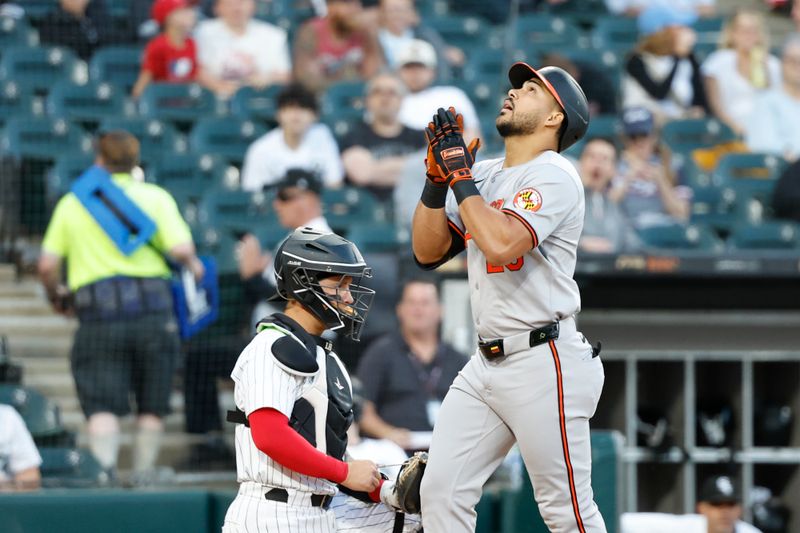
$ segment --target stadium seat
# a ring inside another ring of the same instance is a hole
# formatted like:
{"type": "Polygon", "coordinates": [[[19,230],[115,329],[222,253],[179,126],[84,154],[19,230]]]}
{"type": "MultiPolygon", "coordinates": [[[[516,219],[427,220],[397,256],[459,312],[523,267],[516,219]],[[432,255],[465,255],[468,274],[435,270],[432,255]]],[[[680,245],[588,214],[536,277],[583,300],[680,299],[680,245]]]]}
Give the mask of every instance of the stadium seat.
{"type": "Polygon", "coordinates": [[[663,127],[661,133],[662,140],[672,152],[687,155],[693,150],[699,148],[707,148],[722,143],[736,140],[736,135],[731,129],[715,119],[697,118],[699,119],[684,119],[668,121],[663,127]]]}
{"type": "Polygon", "coordinates": [[[190,134],[189,140],[190,148],[197,153],[212,153],[218,155],[235,164],[240,165],[249,146],[267,132],[266,128],[255,122],[248,120],[243,120],[232,118],[205,118],[196,122],[190,134]]]}
{"type": "Polygon", "coordinates": [[[584,46],[589,44],[579,28],[568,19],[563,17],[544,14],[521,15],[512,31],[514,36],[514,46],[523,52],[545,49],[557,49],[565,47],[584,46]]]}
{"type": "Polygon", "coordinates": [[[788,222],[769,221],[758,224],[745,224],[736,227],[729,237],[727,242],[731,248],[751,250],[756,249],[797,249],[800,245],[800,236],[797,224],[788,222]]]}
{"type": "Polygon", "coordinates": [[[104,119],[113,117],[130,116],[133,112],[133,107],[119,88],[106,82],[77,85],[67,82],[58,82],[51,90],[47,98],[46,108],[49,115],[53,117],[66,119],[86,125],[95,125],[104,119]]]}
{"type": "Polygon", "coordinates": [[[5,16],[0,18],[0,55],[6,50],[11,47],[17,46],[32,47],[38,45],[38,32],[34,29],[28,26],[24,19],[17,19],[5,16]]]}
{"type": "Polygon", "coordinates": [[[735,193],[732,189],[710,186],[705,187],[694,187],[693,192],[691,210],[691,222],[706,225],[721,233],[728,233],[733,225],[739,222],[739,216],[733,209],[735,198],[735,193]]]}
{"type": "Polygon", "coordinates": [[[152,180],[174,194],[193,193],[194,199],[198,203],[205,191],[213,188],[235,190],[239,188],[239,171],[217,155],[209,154],[200,154],[189,152],[164,157],[153,164],[148,173],[152,180]]]}
{"type": "Polygon", "coordinates": [[[0,138],[0,146],[2,150],[17,157],[46,160],[50,161],[55,160],[58,155],[64,153],[65,149],[73,153],[89,153],[92,148],[91,138],[80,127],[62,119],[53,119],[46,117],[17,117],[9,119],[0,138]]]}
{"type": "Polygon", "coordinates": [[[237,91],[231,100],[230,106],[232,114],[241,119],[258,120],[272,124],[276,123],[275,114],[277,110],[276,105],[276,99],[277,95],[284,87],[281,85],[273,85],[261,90],[258,90],[252,87],[243,87],[237,91]]]}
{"type": "Polygon", "coordinates": [[[3,51],[0,61],[0,79],[12,80],[18,84],[22,90],[45,94],[57,81],[64,80],[80,83],[85,81],[86,73],[82,62],[78,61],[74,53],[69,49],[57,47],[12,47],[3,51]]]}
{"type": "Polygon", "coordinates": [[[81,450],[69,447],[40,447],[39,452],[43,461],[40,467],[43,488],[88,488],[106,485],[110,481],[109,477],[92,453],[87,450],[81,450]]]}
{"type": "Polygon", "coordinates": [[[381,221],[380,212],[377,201],[373,195],[366,190],[353,187],[344,187],[337,189],[323,189],[322,200],[326,218],[333,231],[347,233],[348,229],[358,224],[368,224],[381,221]]]}
{"type": "Polygon", "coordinates": [[[489,33],[490,27],[487,21],[481,17],[464,15],[446,15],[442,17],[432,17],[425,20],[425,24],[437,31],[448,45],[464,49],[472,46],[478,44],[486,45],[486,38],[489,33]]]}
{"type": "Polygon", "coordinates": [[[638,230],[638,234],[646,248],[671,251],[678,251],[719,252],[722,248],[722,244],[718,237],[706,226],[697,224],[682,225],[678,224],[656,226],[638,230]]]}
{"type": "Polygon", "coordinates": [[[591,42],[592,48],[599,50],[608,50],[617,53],[626,53],[632,50],[636,45],[638,38],[638,32],[637,23],[635,18],[612,16],[606,16],[597,20],[591,34],[591,42]]]}
{"type": "Polygon", "coordinates": [[[58,0],[24,0],[24,7],[26,16],[32,19],[40,19],[46,15],[58,5],[58,0]]]}
{"type": "Polygon", "coordinates": [[[0,127],[4,124],[7,119],[14,115],[38,115],[42,114],[41,104],[35,100],[31,94],[23,90],[12,80],[4,80],[0,82],[0,127]]]}
{"type": "Polygon", "coordinates": [[[402,243],[408,241],[408,234],[401,235],[398,228],[394,224],[388,223],[372,224],[355,224],[349,227],[346,237],[357,245],[360,251],[364,253],[373,252],[395,252],[402,243]]]}
{"type": "Polygon", "coordinates": [[[187,143],[184,137],[170,124],[155,119],[135,118],[107,118],[100,123],[100,131],[123,130],[127,131],[133,135],[139,140],[141,157],[144,161],[153,162],[163,159],[170,159],[183,154],[187,151],[187,143]]]}
{"type": "Polygon", "coordinates": [[[198,223],[205,227],[211,227],[232,232],[237,234],[248,231],[257,226],[277,222],[271,204],[271,195],[266,193],[254,193],[238,190],[233,191],[229,190],[210,189],[205,191],[199,207],[198,216],[198,223]]]}
{"type": "Polygon", "coordinates": [[[327,123],[333,116],[342,119],[348,119],[357,120],[363,117],[365,106],[365,95],[366,85],[364,82],[357,81],[353,82],[339,82],[332,85],[326,90],[322,99],[321,114],[327,123]]]}
{"type": "Polygon", "coordinates": [[[717,47],[724,22],[724,17],[699,17],[692,26],[697,35],[697,44],[712,44],[717,47]]]}
{"type": "Polygon", "coordinates": [[[61,421],[58,406],[36,390],[31,388],[16,385],[0,384],[0,403],[13,406],[19,412],[31,434],[35,439],[57,435],[64,431],[61,421]]]}
{"type": "Polygon", "coordinates": [[[68,154],[59,157],[53,166],[47,173],[46,178],[46,192],[48,203],[53,206],[58,199],[69,191],[73,181],[94,164],[94,154],[86,153],[74,155],[68,154]]]}
{"type": "Polygon", "coordinates": [[[591,117],[587,131],[586,138],[602,137],[610,140],[615,141],[619,138],[622,132],[622,124],[619,116],[615,115],[598,115],[591,117]]]}
{"type": "Polygon", "coordinates": [[[719,161],[712,175],[712,179],[716,185],[730,186],[740,191],[752,191],[771,190],[780,174],[787,165],[783,158],[770,154],[756,153],[730,153],[723,156],[719,161]]]}
{"type": "Polygon", "coordinates": [[[196,84],[153,83],[147,86],[139,100],[139,111],[143,117],[182,123],[191,123],[199,119],[215,116],[217,107],[216,98],[212,92],[196,84]]]}
{"type": "Polygon", "coordinates": [[[93,81],[112,83],[119,86],[129,93],[140,74],[143,51],[140,47],[116,46],[102,48],[95,52],[89,63],[89,76],[93,81]]]}

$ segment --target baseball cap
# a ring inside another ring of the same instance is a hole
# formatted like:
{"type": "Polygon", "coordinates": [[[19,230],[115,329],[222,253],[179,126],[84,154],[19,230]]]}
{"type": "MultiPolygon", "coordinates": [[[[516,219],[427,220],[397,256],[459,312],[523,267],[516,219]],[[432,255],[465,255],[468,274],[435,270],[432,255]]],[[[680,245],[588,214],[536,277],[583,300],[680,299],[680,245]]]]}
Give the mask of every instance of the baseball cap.
{"type": "Polygon", "coordinates": [[[421,64],[429,68],[435,68],[437,64],[436,52],[433,46],[429,43],[423,40],[418,39],[414,39],[407,44],[400,52],[397,58],[397,64],[401,67],[410,64],[421,64]]]}
{"type": "Polygon", "coordinates": [[[689,10],[679,9],[665,3],[656,3],[648,7],[641,12],[637,19],[637,27],[640,35],[645,36],[658,32],[665,28],[672,26],[690,26],[698,19],[697,14],[693,11],[689,10]]]}
{"type": "Polygon", "coordinates": [[[629,108],[623,111],[622,118],[623,131],[626,136],[630,137],[651,134],[654,128],[654,117],[652,112],[646,108],[637,106],[629,108]]]}
{"type": "Polygon", "coordinates": [[[322,181],[317,173],[310,170],[298,168],[293,168],[288,170],[281,181],[277,183],[276,189],[279,195],[283,191],[292,188],[311,192],[317,195],[321,194],[323,187],[322,181]]]}
{"type": "Polygon", "coordinates": [[[699,494],[698,501],[714,504],[723,503],[740,503],[741,498],[736,487],[735,480],[729,476],[719,475],[707,479],[703,484],[699,494]]]}
{"type": "Polygon", "coordinates": [[[151,18],[156,21],[159,25],[163,25],[167,17],[174,11],[178,9],[189,8],[190,6],[187,0],[156,0],[152,6],[151,11],[151,18]]]}

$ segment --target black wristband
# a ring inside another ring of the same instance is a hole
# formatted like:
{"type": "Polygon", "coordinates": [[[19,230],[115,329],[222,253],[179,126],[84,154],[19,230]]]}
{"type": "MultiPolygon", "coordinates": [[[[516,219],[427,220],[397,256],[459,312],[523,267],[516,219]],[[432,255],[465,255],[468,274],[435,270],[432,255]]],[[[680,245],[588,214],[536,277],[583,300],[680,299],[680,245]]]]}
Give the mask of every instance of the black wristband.
{"type": "Polygon", "coordinates": [[[458,204],[460,205],[466,198],[473,196],[480,196],[480,193],[477,188],[473,179],[462,179],[450,184],[458,204]]]}
{"type": "Polygon", "coordinates": [[[447,186],[443,184],[441,185],[437,185],[433,183],[428,179],[426,179],[421,198],[421,203],[426,207],[432,209],[440,209],[445,207],[447,192],[447,186]]]}

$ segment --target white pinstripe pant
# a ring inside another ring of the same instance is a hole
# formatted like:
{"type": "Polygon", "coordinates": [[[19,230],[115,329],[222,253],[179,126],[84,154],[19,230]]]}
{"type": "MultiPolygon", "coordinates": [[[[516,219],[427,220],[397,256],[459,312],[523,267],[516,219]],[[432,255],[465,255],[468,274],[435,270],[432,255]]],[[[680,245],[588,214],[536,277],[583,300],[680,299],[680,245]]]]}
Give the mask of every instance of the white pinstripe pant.
{"type": "Polygon", "coordinates": [[[264,494],[269,488],[257,483],[243,482],[236,497],[227,511],[221,533],[336,533],[335,516],[332,511],[311,505],[310,493],[287,489],[289,497],[287,503],[266,500],[264,494]]]}

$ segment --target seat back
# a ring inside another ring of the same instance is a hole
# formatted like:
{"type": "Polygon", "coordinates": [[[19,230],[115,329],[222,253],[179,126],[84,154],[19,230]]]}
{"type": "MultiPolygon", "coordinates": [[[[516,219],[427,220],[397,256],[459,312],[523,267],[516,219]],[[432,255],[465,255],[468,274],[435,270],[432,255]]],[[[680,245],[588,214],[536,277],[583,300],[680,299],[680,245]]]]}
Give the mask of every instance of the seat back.
{"type": "Polygon", "coordinates": [[[591,40],[592,48],[599,50],[608,50],[618,52],[628,52],[634,48],[639,36],[636,18],[612,16],[604,16],[597,20],[591,33],[591,40]]]}
{"type": "Polygon", "coordinates": [[[90,153],[92,148],[91,138],[80,127],[62,119],[54,119],[47,117],[12,117],[6,124],[5,129],[0,137],[0,146],[2,150],[18,157],[41,159],[51,161],[66,151],[74,153],[90,153]]]}
{"type": "Polygon", "coordinates": [[[143,117],[185,123],[190,123],[202,118],[216,116],[216,99],[213,93],[197,84],[163,83],[151,83],[144,91],[139,100],[139,112],[143,117]]]}
{"type": "Polygon", "coordinates": [[[81,450],[69,447],[43,447],[38,449],[42,459],[40,469],[42,476],[42,486],[49,488],[87,488],[106,485],[109,481],[109,477],[92,453],[87,450],[81,450]]]}
{"type": "Polygon", "coordinates": [[[100,131],[125,130],[139,139],[141,158],[149,162],[153,162],[172,158],[184,154],[187,150],[187,143],[184,137],[171,124],[155,119],[111,117],[103,120],[100,125],[100,131]]]}
{"type": "Polygon", "coordinates": [[[667,122],[663,127],[661,133],[662,141],[669,147],[672,152],[688,155],[693,149],[711,147],[721,143],[737,140],[734,132],[716,119],[699,118],[697,119],[680,119],[667,122]]]}
{"type": "Polygon", "coordinates": [[[138,47],[120,46],[102,47],[94,53],[89,63],[89,75],[92,80],[98,82],[108,82],[119,86],[129,93],[138,78],[141,68],[143,50],[138,47]]]}
{"type": "Polygon", "coordinates": [[[744,224],[736,227],[728,239],[728,243],[731,248],[752,250],[756,249],[793,250],[800,247],[800,241],[797,224],[787,222],[771,221],[758,224],[744,224]]]}
{"type": "Polygon", "coordinates": [[[17,46],[3,50],[0,62],[0,79],[13,80],[24,90],[45,94],[60,80],[67,80],[77,83],[85,82],[86,78],[85,69],[72,51],[66,48],[56,47],[21,47],[17,46]]]}
{"type": "Polygon", "coordinates": [[[198,153],[214,153],[235,164],[241,164],[249,146],[268,131],[265,127],[253,121],[230,118],[205,118],[198,121],[192,129],[189,138],[189,143],[192,150],[198,153]]]}
{"type": "Polygon", "coordinates": [[[49,93],[46,106],[48,115],[77,122],[95,124],[104,119],[131,115],[133,111],[132,105],[126,103],[126,97],[119,88],[109,83],[104,82],[79,85],[61,81],[57,83],[49,93]]]}
{"type": "Polygon", "coordinates": [[[5,384],[0,384],[0,403],[11,405],[19,412],[33,438],[53,436],[64,431],[61,421],[60,412],[57,405],[34,389],[17,385],[5,384]]]}
{"type": "Polygon", "coordinates": [[[351,227],[360,224],[368,224],[382,221],[386,217],[381,212],[377,201],[371,193],[363,189],[352,187],[344,187],[337,189],[323,189],[322,201],[327,221],[334,231],[346,234],[351,227]]]}
{"type": "Polygon", "coordinates": [[[7,119],[14,115],[42,115],[42,107],[40,103],[39,106],[34,98],[29,92],[22,90],[18,84],[12,80],[2,80],[0,83],[0,127],[4,124],[7,119]]]}
{"type": "Polygon", "coordinates": [[[699,224],[671,224],[673,225],[657,226],[640,229],[638,233],[646,247],[662,250],[685,251],[717,252],[722,249],[722,243],[707,226],[699,224]]]}
{"type": "Polygon", "coordinates": [[[276,123],[276,119],[275,115],[277,111],[276,98],[279,92],[284,89],[282,85],[273,85],[260,90],[250,87],[243,87],[237,91],[231,100],[231,113],[240,119],[255,120],[272,124],[276,123]]]}

